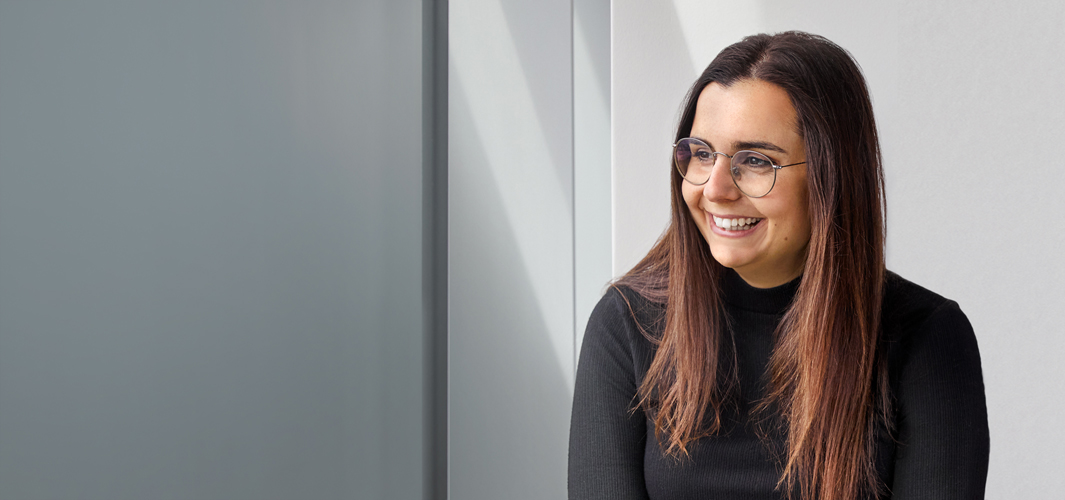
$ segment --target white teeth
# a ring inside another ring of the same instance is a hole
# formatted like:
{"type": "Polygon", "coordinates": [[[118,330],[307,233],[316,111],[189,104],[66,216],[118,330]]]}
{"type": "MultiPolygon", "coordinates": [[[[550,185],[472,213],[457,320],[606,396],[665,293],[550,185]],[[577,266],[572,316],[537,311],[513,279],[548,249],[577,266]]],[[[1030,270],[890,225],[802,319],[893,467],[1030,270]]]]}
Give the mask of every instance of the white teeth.
{"type": "Polygon", "coordinates": [[[733,231],[750,229],[751,225],[755,224],[761,220],[757,218],[738,218],[730,219],[713,216],[714,223],[719,227],[726,230],[733,230],[733,231]]]}

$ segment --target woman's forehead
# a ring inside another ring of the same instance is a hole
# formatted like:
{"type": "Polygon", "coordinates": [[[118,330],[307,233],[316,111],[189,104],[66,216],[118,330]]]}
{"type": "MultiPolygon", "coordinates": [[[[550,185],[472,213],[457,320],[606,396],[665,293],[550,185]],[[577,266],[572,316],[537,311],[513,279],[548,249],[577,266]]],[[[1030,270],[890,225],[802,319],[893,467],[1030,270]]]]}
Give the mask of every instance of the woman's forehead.
{"type": "Polygon", "coordinates": [[[748,79],[736,82],[727,87],[715,82],[708,85],[699,95],[691,135],[711,142],[717,149],[744,143],[756,143],[761,142],[775,144],[788,151],[801,146],[802,141],[797,129],[797,115],[786,92],[779,86],[759,80],[748,79]]]}

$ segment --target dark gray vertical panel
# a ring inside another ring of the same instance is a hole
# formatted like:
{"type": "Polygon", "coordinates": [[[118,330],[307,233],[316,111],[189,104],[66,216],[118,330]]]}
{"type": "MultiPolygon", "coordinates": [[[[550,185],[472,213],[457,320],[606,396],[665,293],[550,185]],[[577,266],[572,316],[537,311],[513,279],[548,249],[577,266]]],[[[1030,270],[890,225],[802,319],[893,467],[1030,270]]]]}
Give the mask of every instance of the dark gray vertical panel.
{"type": "Polygon", "coordinates": [[[448,277],[448,143],[447,124],[448,114],[448,2],[444,0],[423,0],[424,47],[423,84],[424,105],[423,126],[425,145],[423,187],[425,236],[423,258],[425,265],[424,287],[427,307],[425,383],[427,411],[426,468],[427,473],[425,499],[446,500],[448,479],[448,365],[447,297],[448,277]]]}
{"type": "Polygon", "coordinates": [[[423,494],[425,422],[423,239],[422,13],[421,1],[284,2],[249,1],[0,3],[0,498],[168,499],[417,498],[423,494]]]}

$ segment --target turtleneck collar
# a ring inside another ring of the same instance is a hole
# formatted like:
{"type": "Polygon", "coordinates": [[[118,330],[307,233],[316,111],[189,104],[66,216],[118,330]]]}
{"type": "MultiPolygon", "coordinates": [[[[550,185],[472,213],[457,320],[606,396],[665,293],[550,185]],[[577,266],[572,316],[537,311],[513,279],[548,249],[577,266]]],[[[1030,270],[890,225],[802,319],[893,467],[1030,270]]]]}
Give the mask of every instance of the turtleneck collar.
{"type": "Polygon", "coordinates": [[[766,289],[753,287],[746,282],[733,269],[725,268],[725,273],[722,279],[722,297],[725,302],[741,309],[768,314],[783,314],[791,303],[798,289],[802,276],[782,285],[766,289]]]}

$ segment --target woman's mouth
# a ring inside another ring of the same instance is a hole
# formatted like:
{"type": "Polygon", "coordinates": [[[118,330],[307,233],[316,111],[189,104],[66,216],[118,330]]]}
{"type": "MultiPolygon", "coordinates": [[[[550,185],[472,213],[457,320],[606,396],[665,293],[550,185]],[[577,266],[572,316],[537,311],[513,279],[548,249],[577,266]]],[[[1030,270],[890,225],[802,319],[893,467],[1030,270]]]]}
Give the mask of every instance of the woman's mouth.
{"type": "Polygon", "coordinates": [[[714,225],[718,228],[725,231],[733,231],[738,232],[750,230],[759,223],[763,219],[759,218],[752,218],[748,217],[744,218],[729,218],[719,217],[711,214],[714,225]]]}

